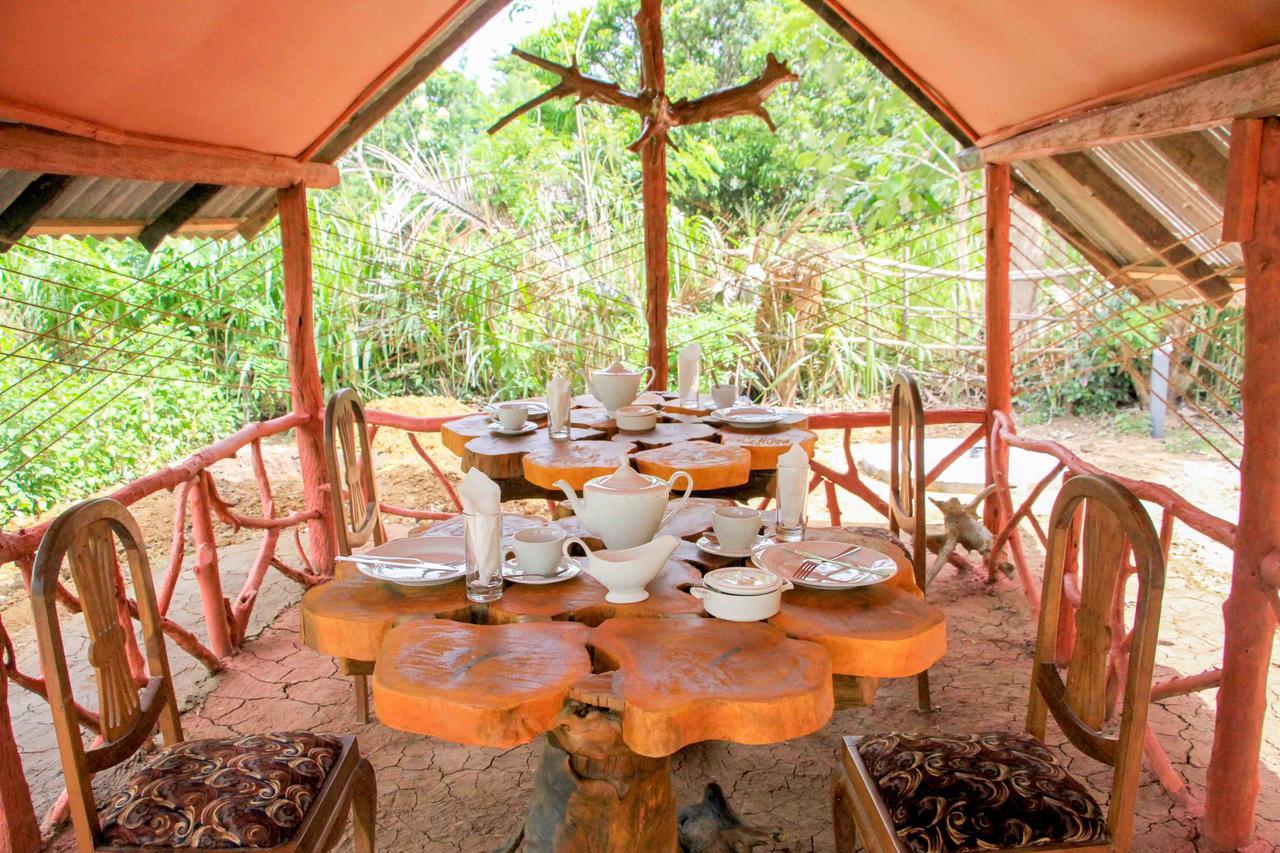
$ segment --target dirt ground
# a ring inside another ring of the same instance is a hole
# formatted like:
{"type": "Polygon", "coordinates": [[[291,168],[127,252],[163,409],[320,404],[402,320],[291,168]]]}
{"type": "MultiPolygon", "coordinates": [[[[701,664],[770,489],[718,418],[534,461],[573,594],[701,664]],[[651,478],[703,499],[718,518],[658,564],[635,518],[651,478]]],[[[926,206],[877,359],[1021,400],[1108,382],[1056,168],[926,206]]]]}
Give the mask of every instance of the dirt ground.
{"type": "MultiPolygon", "coordinates": [[[[189,737],[292,727],[356,733],[378,770],[380,850],[479,850],[495,847],[513,830],[528,800],[537,744],[505,751],[469,749],[353,721],[349,683],[337,675],[333,662],[302,647],[298,639],[295,584],[275,574],[266,581],[248,646],[219,677],[206,677],[193,661],[179,671],[179,692],[186,695],[189,737]]],[[[915,711],[911,681],[886,683],[874,707],[841,710],[822,733],[766,748],[714,743],[691,746],[672,759],[679,802],[696,800],[705,781],[718,780],[749,822],[783,831],[775,850],[831,850],[827,801],[829,774],[839,735],[890,729],[956,731],[1019,727],[1025,708],[1029,660],[1035,628],[1018,585],[1005,579],[993,586],[946,569],[929,593],[948,615],[949,654],[932,672],[939,712],[928,717],[915,711]]],[[[1169,484],[1193,503],[1233,521],[1238,500],[1237,471],[1227,463],[1172,439],[1163,443],[1114,428],[1114,422],[1072,418],[1021,428],[1024,434],[1055,438],[1108,471],[1169,484]]],[[[1221,662],[1221,606],[1230,583],[1231,557],[1229,551],[1180,526],[1171,553],[1156,676],[1193,673],[1221,662]]],[[[1191,850],[1212,738],[1215,690],[1157,703],[1151,722],[1177,770],[1188,782],[1191,798],[1175,801],[1144,771],[1135,850],[1191,850]]],[[[392,504],[423,509],[450,509],[446,496],[402,435],[386,430],[374,442],[381,497],[392,504]]],[[[27,774],[39,809],[47,808],[61,787],[44,704],[14,687],[9,695],[27,774]]],[[[1263,792],[1259,805],[1257,850],[1280,849],[1280,655],[1273,653],[1270,705],[1262,760],[1263,792]]],[[[297,457],[290,443],[273,443],[264,447],[279,512],[298,507],[297,457]]],[[[153,565],[164,566],[172,524],[172,496],[166,492],[133,507],[152,546],[153,565]]],[[[258,504],[247,453],[213,468],[220,490],[250,512],[258,504]]],[[[232,533],[219,525],[226,593],[233,596],[257,539],[256,533],[232,533]]],[[[27,671],[35,671],[25,601],[12,591],[2,615],[27,671]]],[[[427,397],[379,401],[374,407],[424,416],[465,411],[458,402],[427,397]]],[[[199,631],[199,608],[193,584],[184,579],[173,607],[177,621],[199,631]]],[[[1066,748],[1071,767],[1105,796],[1106,770],[1066,748]]],[[[848,495],[840,498],[845,523],[880,521],[870,510],[848,495]]],[[[432,438],[424,444],[456,479],[456,460],[432,438]]],[[[818,453],[835,461],[842,459],[837,433],[825,435],[818,453]]],[[[814,523],[825,523],[826,511],[820,492],[810,510],[814,523]]],[[[854,437],[862,444],[886,441],[884,431],[863,431],[854,437]]],[[[1036,504],[1043,519],[1052,503],[1053,489],[1036,504]]],[[[929,434],[962,436],[965,428],[943,428],[929,434]]]]}

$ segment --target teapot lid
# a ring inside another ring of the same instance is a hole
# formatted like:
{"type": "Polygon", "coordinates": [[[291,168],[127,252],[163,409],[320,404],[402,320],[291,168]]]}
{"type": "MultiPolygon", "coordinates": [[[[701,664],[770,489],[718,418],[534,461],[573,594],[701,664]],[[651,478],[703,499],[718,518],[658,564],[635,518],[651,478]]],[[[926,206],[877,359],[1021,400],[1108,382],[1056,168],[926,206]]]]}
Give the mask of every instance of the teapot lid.
{"type": "Polygon", "coordinates": [[[596,371],[597,373],[614,374],[633,374],[637,372],[629,369],[619,361],[615,361],[609,366],[602,370],[596,371]]]}
{"type": "Polygon", "coordinates": [[[589,486],[616,491],[633,491],[650,488],[663,482],[652,477],[638,473],[628,463],[624,462],[611,475],[595,478],[588,482],[589,486]]]}
{"type": "Polygon", "coordinates": [[[783,584],[782,578],[774,572],[752,566],[744,566],[718,569],[707,573],[703,578],[704,585],[714,590],[735,595],[759,595],[777,591],[783,584]]]}

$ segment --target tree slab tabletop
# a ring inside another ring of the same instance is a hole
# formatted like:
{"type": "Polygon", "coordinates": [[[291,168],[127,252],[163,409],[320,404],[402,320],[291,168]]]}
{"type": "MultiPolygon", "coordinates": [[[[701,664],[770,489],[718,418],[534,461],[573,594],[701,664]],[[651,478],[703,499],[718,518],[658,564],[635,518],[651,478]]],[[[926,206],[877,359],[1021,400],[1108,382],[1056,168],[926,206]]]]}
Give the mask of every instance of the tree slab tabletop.
{"type": "Polygon", "coordinates": [[[304,643],[317,652],[341,658],[363,661],[376,661],[384,638],[399,620],[409,617],[433,616],[466,619],[470,606],[462,580],[438,586],[408,587],[373,579],[358,574],[311,588],[303,597],[300,609],[301,630],[304,643]]]}
{"type": "MultiPolygon", "coordinates": [[[[711,529],[713,514],[716,508],[735,505],[733,501],[725,499],[691,497],[680,511],[674,514],[668,522],[660,528],[657,535],[670,535],[680,539],[695,539],[711,529]]],[[[583,538],[591,548],[603,548],[603,542],[593,533],[586,528],[578,517],[571,514],[556,522],[569,536],[583,538]]],[[[676,501],[668,501],[668,511],[675,505],[676,501]]],[[[563,502],[558,505],[558,510],[568,508],[563,502]]]]}
{"type": "MultiPolygon", "coordinates": [[[[483,435],[473,438],[464,445],[461,468],[465,471],[476,468],[493,479],[510,479],[523,478],[523,457],[533,451],[550,449],[558,443],[552,440],[545,428],[539,428],[526,435],[513,437],[494,434],[483,435]]],[[[571,428],[571,440],[603,439],[605,435],[599,431],[571,428]]]]}
{"type": "Polygon", "coordinates": [[[834,707],[830,655],[819,645],[789,638],[779,630],[760,623],[733,623],[714,619],[668,620],[613,618],[591,631],[590,642],[596,653],[596,667],[620,671],[623,740],[638,755],[654,757],[669,755],[687,745],[704,740],[724,740],[747,744],[773,743],[817,732],[830,718],[834,707]]]}
{"type": "Polygon", "coordinates": [[[745,449],[750,455],[750,466],[752,470],[776,470],[778,458],[795,443],[800,443],[809,456],[813,456],[817,435],[813,432],[795,427],[789,427],[775,431],[738,431],[726,429],[720,429],[720,441],[725,446],[745,449]]]}
{"type": "Polygon", "coordinates": [[[473,438],[491,434],[490,425],[494,420],[489,414],[474,414],[450,421],[442,425],[440,433],[442,445],[459,457],[463,456],[466,443],[473,438]]]}
{"type": "Polygon", "coordinates": [[[644,601],[631,604],[616,604],[605,601],[606,589],[597,581],[584,573],[573,579],[555,584],[541,586],[510,584],[500,600],[488,604],[488,619],[494,623],[507,623],[544,620],[568,620],[594,626],[618,616],[628,616],[648,618],[701,618],[702,603],[684,590],[699,582],[702,574],[684,562],[669,560],[661,571],[648,586],[649,597],[644,601]]]}
{"type": "Polygon", "coordinates": [[[525,455],[523,461],[523,474],[527,481],[542,488],[554,490],[558,481],[564,479],[574,490],[581,490],[587,481],[595,477],[608,475],[626,462],[635,445],[630,443],[614,441],[557,441],[546,447],[532,451],[525,455]]]}
{"type": "Polygon", "coordinates": [[[662,405],[663,413],[706,416],[716,409],[715,403],[709,394],[699,395],[699,402],[695,405],[690,401],[684,401],[677,399],[669,400],[662,405]]]}
{"type": "Polygon", "coordinates": [[[585,644],[589,629],[580,624],[557,622],[520,625],[473,625],[443,620],[413,620],[393,629],[385,638],[373,676],[373,696],[379,719],[392,728],[442,738],[465,745],[508,748],[527,743],[554,726],[572,685],[591,674],[591,660],[585,644]]]}
{"type": "Polygon", "coordinates": [[[646,449],[665,446],[680,442],[699,440],[714,440],[718,432],[713,427],[699,423],[658,423],[652,430],[638,431],[617,431],[612,440],[616,442],[629,442],[646,449]]]}
{"type": "Polygon", "coordinates": [[[879,678],[913,676],[925,670],[942,658],[946,651],[946,626],[944,613],[918,596],[890,583],[850,590],[834,591],[797,588],[784,593],[780,611],[768,621],[789,636],[819,644],[830,654],[832,670],[835,674],[879,678]]]}
{"type": "Polygon", "coordinates": [[[743,485],[748,481],[752,465],[750,452],[740,447],[728,447],[708,441],[687,441],[635,453],[633,457],[637,470],[666,479],[678,471],[686,471],[692,479],[695,491],[715,490],[743,485]]]}

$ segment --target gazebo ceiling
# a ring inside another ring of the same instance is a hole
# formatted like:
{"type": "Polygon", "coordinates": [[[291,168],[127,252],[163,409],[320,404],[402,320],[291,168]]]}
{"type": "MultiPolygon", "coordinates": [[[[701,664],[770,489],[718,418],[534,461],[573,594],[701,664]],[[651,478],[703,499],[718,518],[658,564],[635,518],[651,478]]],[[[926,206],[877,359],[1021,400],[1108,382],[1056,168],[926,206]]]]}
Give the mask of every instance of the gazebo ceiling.
{"type": "MultiPolygon", "coordinates": [[[[185,146],[332,163],[510,0],[271,0],[214,0],[194,5],[150,0],[46,0],[9,4],[0,34],[0,158],[13,124],[27,124],[117,144],[185,146]]],[[[919,0],[803,0],[966,144],[993,142],[1085,107],[1119,102],[1181,80],[1236,68],[1243,57],[1280,59],[1280,0],[981,0],[948,4],[919,0]]],[[[1226,138],[1221,129],[1197,130],[1163,142],[1020,162],[1016,191],[1113,281],[1133,285],[1136,279],[1125,270],[1172,242],[1198,234],[1205,253],[1216,239],[1211,223],[1220,217],[1226,138]]],[[[107,177],[84,167],[69,179],[0,161],[0,251],[7,235],[30,233],[138,235],[150,246],[172,233],[255,232],[275,210],[272,189],[169,182],[107,177]]],[[[1218,250],[1194,274],[1201,280],[1216,269],[1229,279],[1239,255],[1218,250]]]]}

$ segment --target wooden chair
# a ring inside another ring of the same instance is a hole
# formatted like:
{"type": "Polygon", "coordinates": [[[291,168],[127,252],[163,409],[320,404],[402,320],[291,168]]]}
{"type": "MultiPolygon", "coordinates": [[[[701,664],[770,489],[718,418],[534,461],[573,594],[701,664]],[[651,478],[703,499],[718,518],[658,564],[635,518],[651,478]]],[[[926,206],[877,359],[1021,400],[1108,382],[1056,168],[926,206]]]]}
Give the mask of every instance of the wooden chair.
{"type": "MultiPolygon", "coordinates": [[[[899,370],[892,389],[890,447],[890,505],[889,524],[891,532],[900,537],[905,532],[911,540],[910,554],[916,584],[923,593],[926,589],[928,556],[925,507],[926,494],[924,452],[925,447],[923,402],[915,378],[905,370],[899,370]]],[[[917,693],[919,710],[932,711],[928,670],[917,675],[917,693]]]]}
{"type": "Polygon", "coordinates": [[[1166,567],[1157,535],[1141,503],[1121,485],[1106,477],[1078,476],[1065,483],[1052,512],[1042,600],[1025,733],[1002,733],[956,737],[896,734],[846,738],[832,794],[837,850],[852,851],[857,835],[869,851],[943,851],[959,849],[1126,851],[1130,846],[1166,567]],[[1137,602],[1120,720],[1114,736],[1107,733],[1106,681],[1112,625],[1110,606],[1122,563],[1131,557],[1138,577],[1137,602]],[[1075,619],[1078,639],[1064,678],[1054,662],[1064,571],[1073,524],[1082,507],[1082,597],[1075,619]],[[1043,744],[1047,715],[1050,711],[1070,742],[1085,754],[1114,768],[1109,807],[1105,814],[1098,803],[1043,744]]]}
{"type": "Polygon", "coordinates": [[[355,738],[292,732],[247,737],[184,741],[149,564],[139,528],[127,509],[112,499],[96,499],[77,504],[61,514],[48,529],[35,558],[31,595],[38,646],[59,746],[77,849],[122,851],[222,844],[229,850],[313,851],[326,849],[341,839],[349,809],[354,815],[356,849],[362,853],[373,853],[376,792],[372,767],[360,756],[355,738]],[[99,738],[85,748],[55,606],[60,572],[66,561],[84,614],[99,702],[99,738]],[[158,726],[166,746],[146,760],[139,772],[99,812],[90,783],[94,774],[121,764],[152,740],[158,726]],[[132,673],[127,652],[135,640],[117,554],[124,551],[133,583],[148,673],[141,685],[132,673]]]}
{"type": "MultiPolygon", "coordinates": [[[[338,555],[351,555],[354,549],[369,543],[380,545],[387,540],[381,517],[365,413],[358,392],[349,387],[334,393],[327,402],[324,427],[324,447],[336,536],[338,555]]],[[[369,678],[373,670],[373,662],[342,659],[338,662],[342,672],[353,677],[357,721],[365,724],[370,720],[369,678]]]]}

